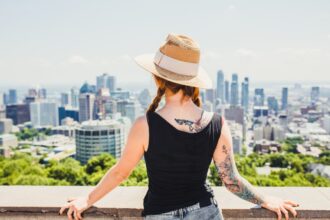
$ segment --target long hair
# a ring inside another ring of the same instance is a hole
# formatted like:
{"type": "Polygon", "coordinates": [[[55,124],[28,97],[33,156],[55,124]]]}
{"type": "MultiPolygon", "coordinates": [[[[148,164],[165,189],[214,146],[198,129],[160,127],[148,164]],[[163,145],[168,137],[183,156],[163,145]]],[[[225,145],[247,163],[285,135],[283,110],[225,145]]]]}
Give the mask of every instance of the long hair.
{"type": "Polygon", "coordinates": [[[194,87],[178,84],[159,77],[155,75],[153,75],[156,79],[157,80],[159,85],[157,90],[157,94],[154,98],[152,103],[149,106],[147,112],[151,112],[150,111],[154,112],[157,108],[162,97],[165,93],[166,89],[168,89],[174,94],[175,94],[181,90],[183,91],[183,96],[181,100],[182,102],[185,96],[191,97],[193,102],[198,106],[200,107],[201,105],[201,100],[199,96],[199,92],[200,92],[198,87],[194,87]]]}

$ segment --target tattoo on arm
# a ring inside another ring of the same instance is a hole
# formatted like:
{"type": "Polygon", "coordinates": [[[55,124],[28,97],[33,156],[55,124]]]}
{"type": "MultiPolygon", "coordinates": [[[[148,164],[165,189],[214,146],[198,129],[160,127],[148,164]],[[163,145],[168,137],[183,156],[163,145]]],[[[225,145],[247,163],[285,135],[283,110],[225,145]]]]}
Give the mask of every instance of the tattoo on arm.
{"type": "Polygon", "coordinates": [[[235,162],[233,158],[233,154],[229,152],[231,150],[226,147],[226,145],[222,145],[222,151],[225,155],[225,160],[221,162],[218,163],[214,161],[215,166],[219,175],[219,176],[227,189],[236,195],[243,199],[256,204],[261,205],[264,201],[264,197],[258,192],[256,190],[247,180],[240,176],[236,167],[235,162]]]}

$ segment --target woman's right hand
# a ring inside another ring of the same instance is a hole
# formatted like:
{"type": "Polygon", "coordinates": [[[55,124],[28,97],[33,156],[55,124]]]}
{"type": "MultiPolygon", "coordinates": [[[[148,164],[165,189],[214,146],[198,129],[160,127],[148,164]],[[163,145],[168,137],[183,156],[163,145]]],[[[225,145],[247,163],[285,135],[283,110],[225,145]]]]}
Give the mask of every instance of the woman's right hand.
{"type": "Polygon", "coordinates": [[[59,210],[59,215],[62,215],[63,211],[68,208],[67,215],[69,220],[78,220],[82,219],[82,215],[80,215],[92,205],[89,205],[88,202],[88,197],[78,197],[76,198],[72,198],[68,199],[67,203],[61,207],[60,212],[59,210]]]}

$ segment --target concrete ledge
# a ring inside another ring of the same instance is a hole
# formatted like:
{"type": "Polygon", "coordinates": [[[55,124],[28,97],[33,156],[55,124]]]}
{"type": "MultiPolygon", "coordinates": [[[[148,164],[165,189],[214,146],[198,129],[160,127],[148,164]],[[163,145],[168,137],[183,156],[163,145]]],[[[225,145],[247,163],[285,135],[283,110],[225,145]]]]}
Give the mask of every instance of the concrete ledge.
{"type": "MultiPolygon", "coordinates": [[[[65,203],[67,198],[78,196],[85,195],[93,188],[89,186],[0,186],[0,220],[19,219],[67,219],[65,215],[59,216],[58,213],[60,206],[65,203]]],[[[147,187],[131,186],[133,187],[118,187],[84,213],[84,219],[131,219],[129,220],[141,219],[140,215],[143,208],[143,197],[147,191],[147,187]]],[[[298,219],[312,219],[316,220],[321,219],[330,219],[330,188],[325,188],[319,187],[315,188],[311,187],[260,187],[257,189],[267,194],[281,197],[285,199],[291,199],[297,201],[301,206],[297,208],[298,214],[298,219]]],[[[244,219],[249,220],[276,219],[276,214],[265,209],[256,206],[237,197],[222,187],[212,187],[216,198],[226,220],[244,219]]]]}

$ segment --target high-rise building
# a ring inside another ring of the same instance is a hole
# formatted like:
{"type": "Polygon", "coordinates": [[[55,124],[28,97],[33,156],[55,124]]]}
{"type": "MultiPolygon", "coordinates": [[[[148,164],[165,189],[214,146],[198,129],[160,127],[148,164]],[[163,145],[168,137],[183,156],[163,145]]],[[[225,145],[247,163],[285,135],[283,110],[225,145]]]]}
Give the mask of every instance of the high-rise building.
{"type": "Polygon", "coordinates": [[[320,95],[320,87],[318,86],[314,86],[316,87],[312,87],[311,90],[311,104],[315,104],[319,99],[320,95]]]}
{"type": "Polygon", "coordinates": [[[213,106],[214,107],[215,105],[216,93],[215,89],[211,88],[210,89],[206,89],[205,92],[206,92],[205,95],[205,99],[209,101],[210,101],[210,102],[213,106]]]}
{"type": "Polygon", "coordinates": [[[70,101],[71,95],[71,94],[67,92],[63,93],[61,93],[61,106],[66,106],[71,104],[71,99],[70,101]]]}
{"type": "Polygon", "coordinates": [[[222,70],[219,70],[217,73],[217,84],[216,93],[216,97],[220,99],[223,104],[225,101],[225,89],[224,74],[222,70]]]}
{"type": "Polygon", "coordinates": [[[230,102],[230,94],[229,81],[227,80],[225,80],[225,102],[228,103],[230,102]]]}
{"type": "Polygon", "coordinates": [[[265,97],[264,90],[263,88],[257,88],[255,89],[254,100],[254,106],[264,106],[265,97]]]}
{"type": "Polygon", "coordinates": [[[45,126],[57,126],[59,123],[59,118],[58,107],[57,103],[53,102],[39,101],[41,102],[37,102],[31,103],[30,104],[31,122],[34,127],[45,126]]]}
{"type": "Polygon", "coordinates": [[[95,105],[94,118],[97,119],[104,119],[111,114],[116,112],[116,104],[115,100],[113,100],[111,96],[108,88],[102,88],[98,90],[97,95],[95,99],[95,105]]]}
{"type": "Polygon", "coordinates": [[[22,124],[26,122],[30,121],[30,109],[28,104],[17,104],[13,105],[7,105],[6,108],[6,118],[11,118],[13,121],[14,125],[22,124]]]}
{"type": "Polygon", "coordinates": [[[142,109],[140,104],[134,99],[127,99],[125,100],[118,100],[117,103],[117,112],[120,112],[122,116],[124,116],[128,117],[131,121],[132,122],[140,115],[142,114],[142,109]]]}
{"type": "Polygon", "coordinates": [[[71,95],[71,106],[74,108],[78,108],[79,106],[79,89],[75,87],[73,87],[73,89],[72,87],[70,91],[71,95]]]}
{"type": "Polygon", "coordinates": [[[94,107],[95,95],[91,93],[81,93],[79,97],[79,122],[83,122],[89,120],[93,120],[94,118],[94,107]]]}
{"type": "Polygon", "coordinates": [[[12,130],[13,123],[12,119],[2,118],[0,118],[0,134],[3,134],[10,133],[12,130]]]}
{"type": "Polygon", "coordinates": [[[40,88],[42,89],[39,89],[38,93],[38,97],[41,99],[46,99],[47,97],[47,90],[44,88],[40,88]]]}
{"type": "Polygon", "coordinates": [[[230,95],[231,93],[230,98],[230,104],[233,106],[238,106],[239,104],[239,92],[238,79],[238,75],[235,73],[233,73],[232,76],[231,88],[230,95]]]}
{"type": "Polygon", "coordinates": [[[108,88],[110,92],[110,93],[116,90],[116,77],[108,74],[107,73],[103,73],[103,74],[97,77],[96,82],[96,87],[97,91],[102,88],[108,88]]]}
{"type": "Polygon", "coordinates": [[[112,154],[116,158],[120,157],[125,144],[125,132],[126,132],[124,124],[117,120],[111,119],[109,120],[101,120],[86,121],[82,123],[81,127],[76,129],[76,159],[83,164],[87,163],[87,162],[91,157],[96,156],[104,152],[112,154]]]}
{"type": "Polygon", "coordinates": [[[283,87],[282,90],[282,97],[281,104],[282,102],[281,108],[282,110],[286,110],[287,109],[288,101],[288,89],[287,87],[283,87]]]}
{"type": "Polygon", "coordinates": [[[241,104],[244,109],[245,112],[247,112],[249,107],[249,78],[247,77],[245,77],[243,83],[242,81],[241,96],[241,104]]]}
{"type": "Polygon", "coordinates": [[[17,102],[17,91],[14,89],[10,89],[9,92],[8,100],[8,104],[16,104],[17,102]]]}
{"type": "Polygon", "coordinates": [[[267,102],[269,110],[275,111],[274,112],[276,115],[277,113],[279,108],[278,106],[278,102],[276,98],[277,97],[271,96],[270,95],[267,99],[267,102]]]}

